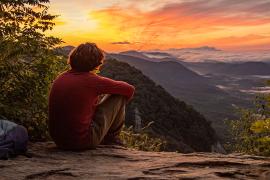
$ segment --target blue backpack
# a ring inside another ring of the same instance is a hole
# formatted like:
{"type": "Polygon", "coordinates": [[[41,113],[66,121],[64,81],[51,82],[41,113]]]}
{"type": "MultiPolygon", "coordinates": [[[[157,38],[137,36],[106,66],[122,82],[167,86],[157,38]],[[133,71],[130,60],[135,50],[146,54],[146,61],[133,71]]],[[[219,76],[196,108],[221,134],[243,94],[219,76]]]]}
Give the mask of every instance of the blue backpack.
{"type": "Polygon", "coordinates": [[[18,155],[26,155],[27,149],[28,138],[28,134],[26,128],[22,126],[9,121],[0,119],[0,159],[9,159],[10,157],[14,157],[18,155]]]}

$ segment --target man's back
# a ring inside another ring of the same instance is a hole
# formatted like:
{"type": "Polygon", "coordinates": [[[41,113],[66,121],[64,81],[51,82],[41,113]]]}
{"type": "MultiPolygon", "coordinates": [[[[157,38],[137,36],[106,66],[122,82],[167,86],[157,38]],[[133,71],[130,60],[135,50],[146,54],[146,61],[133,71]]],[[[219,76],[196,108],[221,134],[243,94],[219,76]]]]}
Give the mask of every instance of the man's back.
{"type": "Polygon", "coordinates": [[[89,144],[89,127],[90,127],[97,103],[98,95],[103,94],[117,94],[125,96],[129,99],[133,96],[134,91],[134,87],[122,81],[115,81],[107,78],[101,77],[89,72],[79,72],[72,70],[60,75],[54,82],[51,91],[49,101],[49,128],[51,136],[58,146],[63,148],[76,149],[88,148],[89,144]]]}

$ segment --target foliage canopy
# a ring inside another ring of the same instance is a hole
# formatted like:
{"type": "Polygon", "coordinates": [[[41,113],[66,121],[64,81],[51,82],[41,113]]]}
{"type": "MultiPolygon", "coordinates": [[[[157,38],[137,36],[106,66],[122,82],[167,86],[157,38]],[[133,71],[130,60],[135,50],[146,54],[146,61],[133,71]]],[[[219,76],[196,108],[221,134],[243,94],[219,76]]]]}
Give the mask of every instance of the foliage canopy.
{"type": "Polygon", "coordinates": [[[262,95],[257,97],[255,103],[255,107],[252,109],[241,109],[240,112],[241,117],[237,120],[230,121],[231,132],[232,132],[235,142],[233,146],[233,150],[235,151],[254,154],[268,156],[270,156],[270,94],[266,95],[262,95]]]}
{"type": "Polygon", "coordinates": [[[48,137],[46,121],[47,121],[47,97],[50,85],[52,81],[59,72],[65,68],[65,63],[62,57],[57,55],[52,49],[62,41],[58,38],[46,36],[44,32],[52,29],[54,25],[53,21],[57,16],[48,13],[48,0],[1,0],[0,9],[0,87],[0,115],[17,122],[26,126],[32,139],[40,140],[48,137]]]}

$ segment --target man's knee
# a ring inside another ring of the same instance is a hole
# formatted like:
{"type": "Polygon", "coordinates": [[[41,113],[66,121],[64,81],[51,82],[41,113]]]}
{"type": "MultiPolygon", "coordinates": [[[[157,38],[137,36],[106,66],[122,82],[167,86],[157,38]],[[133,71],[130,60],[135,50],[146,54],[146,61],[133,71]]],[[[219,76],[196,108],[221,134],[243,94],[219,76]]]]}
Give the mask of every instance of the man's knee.
{"type": "Polygon", "coordinates": [[[127,101],[127,98],[126,97],[122,95],[113,94],[105,97],[107,98],[100,104],[104,103],[102,104],[109,104],[114,106],[117,105],[125,105],[127,101]]]}
{"type": "Polygon", "coordinates": [[[106,116],[106,113],[107,115],[109,111],[119,111],[116,109],[122,109],[122,107],[126,105],[127,100],[125,96],[119,95],[109,95],[111,96],[106,96],[106,100],[105,98],[97,107],[95,115],[97,118],[101,118],[101,116],[106,116]]]}
{"type": "Polygon", "coordinates": [[[113,98],[119,101],[121,101],[126,102],[127,100],[127,98],[126,97],[122,95],[118,95],[114,94],[115,95],[111,95],[111,98],[113,98]]]}
{"type": "Polygon", "coordinates": [[[118,102],[122,102],[126,103],[127,102],[127,98],[126,97],[122,95],[112,94],[106,94],[101,100],[99,103],[99,105],[109,102],[116,102],[114,103],[118,102]]]}

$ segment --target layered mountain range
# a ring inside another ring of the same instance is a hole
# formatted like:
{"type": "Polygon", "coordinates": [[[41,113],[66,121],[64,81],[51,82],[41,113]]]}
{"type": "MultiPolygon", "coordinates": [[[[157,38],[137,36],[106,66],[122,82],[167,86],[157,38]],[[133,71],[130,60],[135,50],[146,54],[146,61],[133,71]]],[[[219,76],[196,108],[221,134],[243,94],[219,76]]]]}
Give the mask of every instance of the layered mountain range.
{"type": "MultiPolygon", "coordinates": [[[[191,53],[208,54],[215,54],[224,53],[223,51],[210,47],[202,47],[200,48],[170,49],[166,51],[152,50],[154,51],[127,51],[119,53],[107,53],[107,58],[117,59],[119,61],[127,63],[139,70],[156,84],[161,86],[175,98],[185,102],[202,114],[211,122],[220,139],[227,141],[229,136],[226,124],[223,120],[230,119],[236,119],[237,115],[235,109],[236,106],[241,107],[250,107],[254,95],[248,92],[257,92],[257,89],[251,89],[255,87],[264,88],[264,81],[256,76],[265,76],[270,74],[270,66],[268,62],[222,62],[212,61],[190,62],[178,57],[184,57],[187,52],[191,53]]],[[[61,52],[67,54],[72,48],[70,46],[62,48],[61,52]]],[[[128,77],[134,79],[136,77],[128,77]]]]}
{"type": "Polygon", "coordinates": [[[166,150],[173,151],[187,152],[200,151],[211,151],[212,149],[218,141],[215,131],[211,128],[211,123],[204,118],[204,116],[182,101],[178,100],[171,95],[163,88],[151,80],[140,71],[126,63],[120,62],[114,59],[107,59],[100,73],[104,76],[118,80],[122,80],[134,85],[136,88],[134,99],[128,106],[127,111],[127,126],[135,125],[135,109],[138,109],[142,123],[142,127],[146,126],[148,123],[153,122],[153,124],[148,128],[152,129],[148,132],[152,135],[166,140],[166,150]]]}

